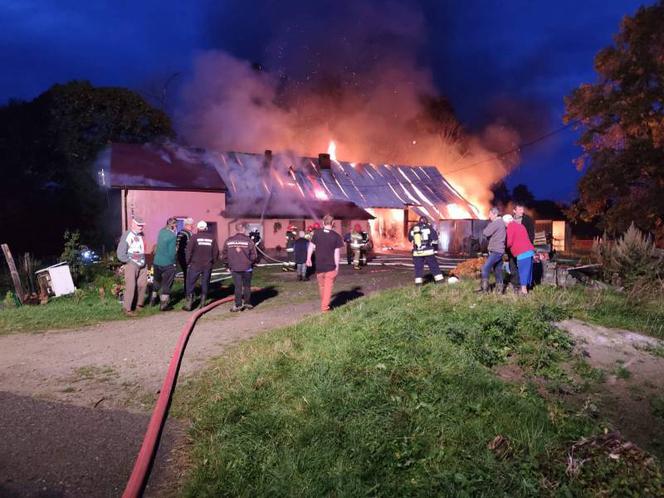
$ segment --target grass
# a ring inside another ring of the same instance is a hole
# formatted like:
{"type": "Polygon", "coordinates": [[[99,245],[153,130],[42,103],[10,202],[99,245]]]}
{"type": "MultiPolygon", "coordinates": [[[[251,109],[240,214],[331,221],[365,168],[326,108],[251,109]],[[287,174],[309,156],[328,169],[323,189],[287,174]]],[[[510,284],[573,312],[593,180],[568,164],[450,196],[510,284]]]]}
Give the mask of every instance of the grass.
{"type": "MultiPolygon", "coordinates": [[[[116,298],[107,293],[105,298],[101,298],[94,289],[79,290],[75,294],[52,299],[47,305],[23,306],[16,308],[7,308],[0,310],[0,335],[18,332],[36,332],[53,329],[63,329],[84,326],[106,321],[126,319],[116,298]]],[[[156,313],[158,308],[147,307],[141,312],[141,316],[148,316],[156,313]]]]}
{"type": "Polygon", "coordinates": [[[583,463],[575,474],[566,472],[569,446],[582,437],[602,433],[604,428],[588,417],[567,411],[559,403],[542,398],[532,382],[517,387],[498,380],[490,367],[516,361],[527,374],[556,380],[564,375],[560,364],[571,359],[569,338],[550,324],[570,314],[564,307],[548,298],[544,289],[531,299],[488,296],[477,299],[468,285],[390,290],[237,346],[197,379],[178,391],[174,411],[193,417],[194,466],[184,493],[189,496],[526,496],[550,495],[579,496],[646,494],[664,496],[664,485],[658,464],[630,466],[625,459],[615,461],[600,452],[583,463]]]}

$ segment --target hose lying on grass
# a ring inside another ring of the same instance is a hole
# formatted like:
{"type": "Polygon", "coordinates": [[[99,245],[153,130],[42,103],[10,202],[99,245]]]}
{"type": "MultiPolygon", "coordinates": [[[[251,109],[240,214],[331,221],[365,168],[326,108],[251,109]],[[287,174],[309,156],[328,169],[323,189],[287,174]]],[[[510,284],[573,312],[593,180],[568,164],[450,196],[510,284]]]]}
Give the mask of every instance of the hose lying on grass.
{"type": "MultiPolygon", "coordinates": [[[[186,346],[196,323],[201,316],[220,305],[233,301],[235,296],[228,297],[215,301],[200,309],[193,312],[183,327],[177,343],[152,414],[140,449],[131,474],[123,494],[123,498],[133,498],[142,496],[148,481],[153,464],[176,384],[178,374],[186,346]]],[[[252,288],[252,292],[260,291],[260,288],[252,288]]]]}

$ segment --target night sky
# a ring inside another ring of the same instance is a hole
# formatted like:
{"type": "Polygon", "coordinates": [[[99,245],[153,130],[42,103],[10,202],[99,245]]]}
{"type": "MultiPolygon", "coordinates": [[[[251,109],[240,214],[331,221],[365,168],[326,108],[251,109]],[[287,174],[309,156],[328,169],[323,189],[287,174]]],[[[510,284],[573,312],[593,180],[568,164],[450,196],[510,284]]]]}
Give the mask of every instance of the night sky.
{"type": "MultiPolygon", "coordinates": [[[[301,43],[311,32],[326,29],[328,37],[335,37],[334,22],[341,1],[204,1],[146,0],[142,1],[0,0],[0,103],[12,98],[31,99],[55,83],[84,78],[97,85],[121,85],[148,93],[175,72],[180,73],[173,86],[176,95],[178,80],[185,79],[197,51],[220,48],[240,58],[260,62],[269,70],[275,53],[274,39],[285,40],[293,33],[293,43],[301,43]]],[[[426,27],[417,55],[418,63],[431,67],[439,91],[451,100],[460,119],[470,131],[492,120],[501,119],[520,127],[524,141],[561,127],[564,96],[581,83],[594,81],[593,58],[597,51],[610,43],[624,15],[633,14],[643,2],[632,0],[558,0],[497,0],[431,1],[421,0],[408,3],[426,18],[426,27]]],[[[508,177],[508,185],[527,184],[539,198],[573,200],[578,175],[571,162],[578,152],[573,131],[564,131],[523,151],[521,167],[508,177]]],[[[372,20],[356,20],[370,30],[372,20]]]]}

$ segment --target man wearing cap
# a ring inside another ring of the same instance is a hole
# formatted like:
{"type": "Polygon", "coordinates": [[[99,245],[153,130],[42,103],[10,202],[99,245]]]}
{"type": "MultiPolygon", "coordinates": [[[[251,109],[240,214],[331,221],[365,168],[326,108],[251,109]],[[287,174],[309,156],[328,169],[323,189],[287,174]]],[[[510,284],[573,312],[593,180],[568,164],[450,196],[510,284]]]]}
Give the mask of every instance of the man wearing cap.
{"type": "Polygon", "coordinates": [[[197,225],[197,233],[191,236],[186,249],[187,278],[186,285],[186,302],[183,309],[190,312],[193,307],[194,293],[196,281],[201,277],[201,297],[199,308],[201,308],[205,305],[212,268],[219,256],[219,251],[216,237],[208,231],[207,223],[204,221],[199,221],[197,225]]]}
{"type": "Polygon", "coordinates": [[[125,314],[132,317],[136,316],[136,312],[132,310],[134,299],[136,300],[136,311],[142,310],[144,303],[147,285],[147,272],[143,231],[145,223],[141,217],[133,217],[130,229],[124,232],[120,239],[116,252],[119,260],[124,263],[124,275],[125,285],[123,303],[123,309],[125,314]]]}
{"type": "Polygon", "coordinates": [[[187,270],[186,255],[186,247],[192,235],[194,220],[190,217],[188,217],[183,220],[184,226],[182,230],[177,234],[176,243],[176,248],[177,260],[183,272],[183,280],[185,287],[185,295],[186,293],[187,270]]]}
{"type": "Polygon", "coordinates": [[[170,294],[176,271],[176,236],[175,234],[177,219],[172,217],[167,220],[166,226],[159,231],[158,238],[153,262],[154,272],[154,282],[150,302],[152,306],[156,305],[158,298],[160,303],[160,310],[163,311],[170,309],[170,294]]]}

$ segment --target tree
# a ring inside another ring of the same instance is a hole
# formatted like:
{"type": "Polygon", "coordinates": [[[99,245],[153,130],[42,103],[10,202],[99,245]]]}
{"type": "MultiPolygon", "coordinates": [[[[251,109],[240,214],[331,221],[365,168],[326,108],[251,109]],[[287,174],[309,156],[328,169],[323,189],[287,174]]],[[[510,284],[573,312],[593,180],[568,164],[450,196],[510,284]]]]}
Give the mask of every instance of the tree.
{"type": "Polygon", "coordinates": [[[512,191],[512,201],[525,205],[523,206],[531,207],[535,199],[534,195],[525,184],[519,184],[514,187],[512,191]]]}
{"type": "Polygon", "coordinates": [[[128,89],[118,88],[97,88],[86,82],[75,81],[62,85],[55,85],[30,102],[12,102],[0,109],[0,173],[4,181],[0,184],[0,223],[6,236],[17,252],[29,251],[41,255],[59,254],[62,248],[62,237],[65,230],[80,230],[87,243],[102,243],[104,233],[99,231],[99,216],[104,210],[106,198],[97,185],[93,164],[99,153],[109,142],[116,141],[140,143],[173,134],[170,120],[166,114],[149,106],[141,97],[128,89]]]}
{"type": "Polygon", "coordinates": [[[577,168],[587,170],[578,185],[579,198],[571,208],[570,214],[573,218],[585,221],[598,220],[601,227],[613,235],[626,231],[633,221],[640,229],[653,233],[660,243],[664,240],[664,121],[664,4],[662,0],[652,6],[640,8],[633,17],[625,17],[615,38],[615,44],[600,51],[595,59],[595,69],[599,77],[596,83],[582,85],[565,98],[566,107],[565,122],[574,124],[582,133],[578,142],[582,149],[582,155],[576,160],[577,168]]]}

